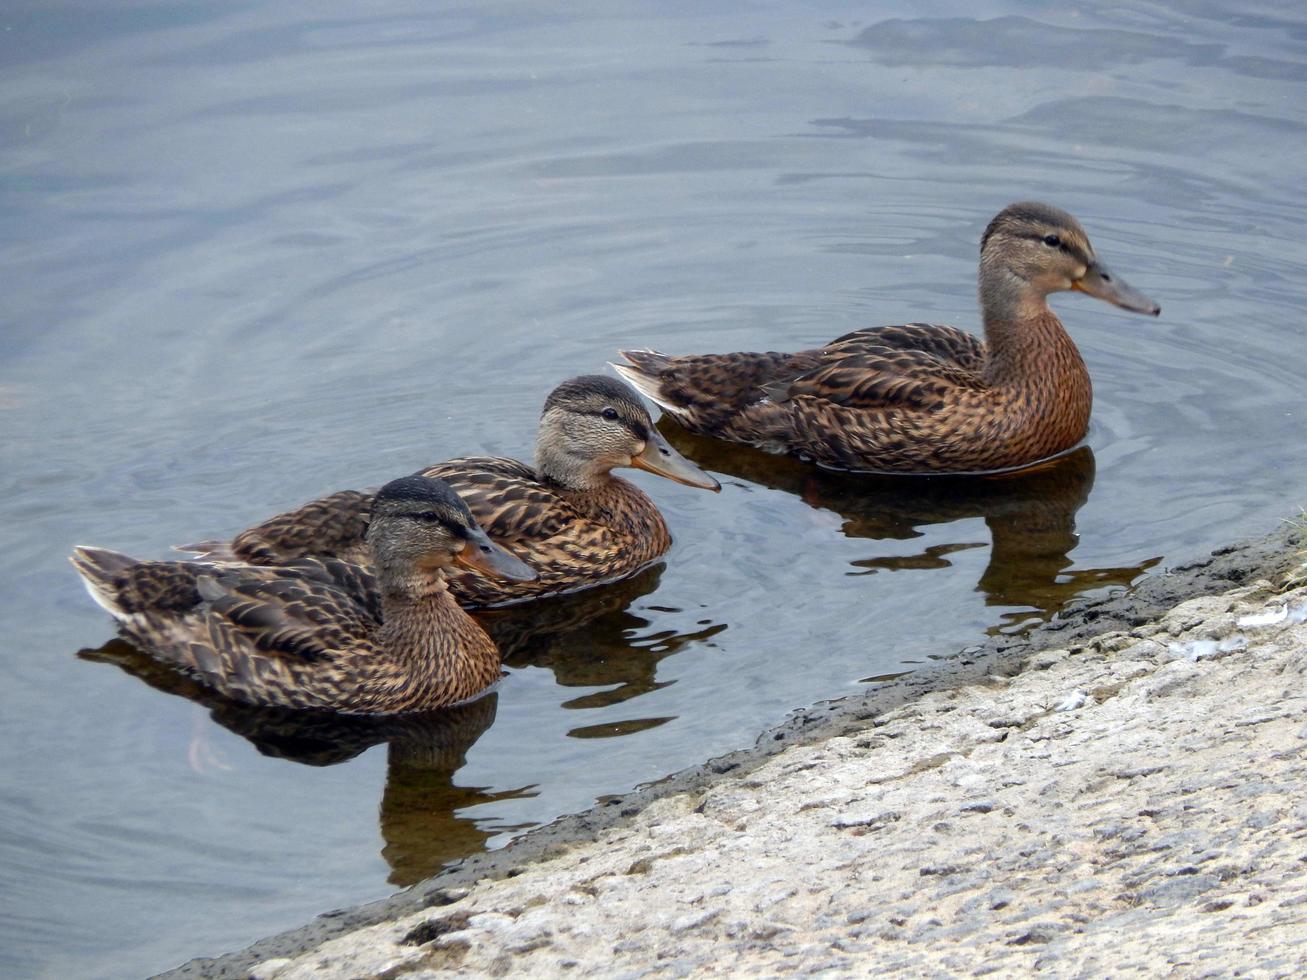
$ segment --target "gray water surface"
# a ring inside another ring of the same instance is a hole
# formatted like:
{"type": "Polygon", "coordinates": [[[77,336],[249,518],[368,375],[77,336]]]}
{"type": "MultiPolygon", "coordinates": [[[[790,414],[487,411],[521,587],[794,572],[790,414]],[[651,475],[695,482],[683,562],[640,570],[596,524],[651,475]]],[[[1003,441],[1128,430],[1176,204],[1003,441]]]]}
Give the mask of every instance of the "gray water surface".
{"type": "Polygon", "coordinates": [[[338,905],[374,898],[520,830],[744,743],[787,712],[1054,614],[1063,604],[1273,525],[1303,502],[1303,178],[1307,156],[1307,12],[1291,3],[1087,3],[1067,9],[996,2],[594,5],[375,3],[193,3],[13,0],[0,15],[0,613],[0,975],[133,976],[234,947],[338,905]],[[1157,321],[1069,294],[1054,301],[1090,366],[1097,400],[1088,446],[1050,468],[1000,480],[846,478],[663,429],[725,483],[720,496],[635,476],[663,507],[677,540],[665,563],[628,584],[497,621],[511,673],[495,694],[459,716],[422,724],[317,730],[211,703],[191,684],[123,651],[65,562],[73,544],[92,543],[154,558],[176,543],[230,531],[327,490],[375,484],[445,457],[473,452],[529,456],[542,398],[562,378],[601,369],[619,347],[652,346],[672,352],[800,348],[872,324],[932,319],[974,328],[978,235],[997,208],[1021,197],[1048,200],[1080,216],[1105,261],[1164,307],[1157,321]]]}

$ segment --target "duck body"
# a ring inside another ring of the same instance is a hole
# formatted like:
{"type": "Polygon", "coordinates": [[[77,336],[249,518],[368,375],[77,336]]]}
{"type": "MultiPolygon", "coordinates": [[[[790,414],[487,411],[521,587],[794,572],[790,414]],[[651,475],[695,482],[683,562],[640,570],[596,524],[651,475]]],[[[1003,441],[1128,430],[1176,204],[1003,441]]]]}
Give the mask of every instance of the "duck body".
{"type": "Polygon", "coordinates": [[[1092,405],[1092,384],[1077,348],[1045,300],[1048,292],[1074,288],[1140,312],[1157,314],[1157,306],[1113,276],[1094,256],[1084,232],[1071,216],[1047,205],[1024,203],[1005,208],[990,225],[982,242],[980,290],[985,339],[947,325],[915,323],[854,331],[820,347],[794,353],[771,352],[676,356],[641,350],[621,351],[626,364],[614,365],[624,377],[691,431],[800,457],[837,469],[907,473],[986,472],[1020,467],[1066,451],[1086,436],[1092,405]]]}
{"type": "Polygon", "coordinates": [[[499,680],[500,655],[487,635],[459,606],[446,587],[443,568],[458,562],[491,574],[530,577],[534,573],[485,539],[455,493],[432,479],[408,478],[386,485],[376,497],[368,539],[379,574],[336,558],[300,558],[284,566],[214,565],[197,562],[141,562],[105,549],[77,548],[72,559],[94,599],[118,620],[121,633],[158,658],[183,669],[225,697],[250,705],[371,715],[434,709],[470,698],[499,680]]]}
{"type": "MultiPolygon", "coordinates": [[[[619,465],[642,468],[690,485],[717,490],[718,484],[668,446],[634,393],[617,379],[591,375],[566,382],[552,392],[543,412],[534,466],[510,458],[463,457],[428,466],[419,475],[444,481],[458,493],[489,537],[538,572],[533,581],[495,579],[451,570],[447,585],[459,603],[467,607],[497,605],[573,591],[632,575],[661,557],[671,545],[671,533],[657,506],[640,488],[610,472],[619,465]]],[[[311,556],[340,558],[369,567],[364,537],[371,494],[365,491],[342,491],[273,517],[238,534],[230,543],[208,542],[186,548],[205,551],[207,558],[265,565],[284,563],[311,556]]]]}

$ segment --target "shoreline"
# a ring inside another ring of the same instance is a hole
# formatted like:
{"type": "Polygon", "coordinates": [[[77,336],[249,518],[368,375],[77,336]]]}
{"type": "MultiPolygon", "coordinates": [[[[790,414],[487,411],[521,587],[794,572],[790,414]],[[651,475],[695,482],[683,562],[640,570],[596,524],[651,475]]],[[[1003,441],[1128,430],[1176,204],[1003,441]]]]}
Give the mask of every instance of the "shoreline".
{"type": "MultiPolygon", "coordinates": [[[[904,806],[866,814],[843,812],[880,794],[854,793],[843,783],[887,786],[950,778],[958,800],[976,807],[934,822],[979,827],[997,813],[1044,809],[1037,799],[1010,804],[970,799],[970,790],[985,785],[984,773],[955,773],[973,756],[1004,751],[1013,732],[1022,738],[1064,716],[1103,719],[1159,677],[1194,668],[1185,684],[1202,685],[1205,670],[1233,670],[1259,650],[1270,633],[1294,632],[1294,625],[1239,628],[1238,621],[1279,600],[1280,582],[1303,563],[1304,530],[1287,523],[1278,531],[1147,577],[1126,594],[1079,600],[1048,622],[1018,637],[1001,636],[874,689],[797,711],[746,747],[536,829],[495,852],[483,853],[388,899],[326,914],[303,927],[259,941],[243,951],[185,964],[162,977],[232,977],[365,976],[453,968],[463,972],[593,972],[587,942],[570,934],[581,928],[608,970],[667,972],[705,971],[693,949],[733,942],[763,972],[839,967],[840,952],[817,941],[814,960],[800,951],[778,952],[814,926],[736,908],[731,892],[748,893],[755,877],[784,882],[784,869],[749,875],[731,885],[719,828],[768,824],[780,836],[752,842],[750,833],[731,839],[731,853],[759,843],[758,861],[801,844],[779,828],[813,820],[817,838],[835,826],[841,848],[864,837],[923,852],[909,879],[921,890],[968,891],[959,877],[973,862],[945,860],[951,842],[933,843],[904,806]],[[625,868],[602,902],[583,888],[537,888],[522,908],[521,888],[543,875],[570,881],[582,864],[625,868]],[[654,945],[640,944],[616,911],[629,896],[654,919],[664,903],[679,911],[663,928],[636,929],[654,945]],[[893,749],[909,761],[906,772],[881,779],[886,752],[873,764],[857,746],[894,726],[893,749]],[[790,783],[785,767],[803,756],[804,786],[833,781],[795,809],[780,788],[790,783]],[[678,891],[720,880],[719,893],[690,901],[678,891]],[[616,933],[605,937],[600,923],[582,925],[603,911],[616,933]],[[730,812],[703,825],[715,799],[730,812]],[[669,882],[653,871],[684,865],[669,882]],[[1134,674],[1116,677],[1122,663],[1134,674]]],[[[1070,943],[1075,929],[1057,920],[1033,938],[1003,940],[1032,959],[1000,960],[997,969],[1036,965],[1030,950],[1070,943]]],[[[1203,896],[1226,882],[1180,869],[1174,895],[1203,896]]],[[[1151,734],[1151,726],[1183,722],[1161,718],[1118,718],[1109,726],[1114,736],[1151,734]]],[[[862,934],[874,915],[853,922],[854,908],[821,928],[843,935],[862,934]]],[[[861,864],[822,874],[845,891],[859,887],[861,864]]],[[[911,969],[959,969],[957,964],[927,961],[910,941],[911,969]]],[[[878,922],[876,934],[906,930],[917,912],[878,922]]],[[[1118,750],[1101,735],[1083,750],[1110,760],[1118,750]]],[[[820,852],[787,854],[787,868],[824,860],[820,852]]],[[[1112,777],[1131,785],[1162,772],[1142,763],[1136,775],[1112,777]]],[[[1064,837],[1084,830],[1073,819],[1055,833],[1064,837]]],[[[1003,761],[1004,771],[1028,762],[1018,754],[1003,761]]],[[[1288,602],[1307,602],[1307,586],[1300,585],[1288,602]]],[[[1000,837],[1013,833],[1001,820],[990,831],[1000,837]]],[[[1140,705],[1170,704],[1160,696],[1143,698],[1140,705]]],[[[780,909],[795,902],[795,892],[773,903],[780,909]]],[[[1300,671],[1307,642],[1294,652],[1300,671]]],[[[937,785],[935,810],[947,812],[937,785]]],[[[1297,949],[1298,963],[1307,966],[1307,950],[1297,949]]],[[[1244,726],[1257,732],[1276,720],[1244,726]]],[[[1235,696],[1225,707],[1247,707],[1235,696]]],[[[1297,818],[1307,833],[1307,809],[1297,818]]],[[[962,838],[977,843],[970,827],[962,838]]]]}

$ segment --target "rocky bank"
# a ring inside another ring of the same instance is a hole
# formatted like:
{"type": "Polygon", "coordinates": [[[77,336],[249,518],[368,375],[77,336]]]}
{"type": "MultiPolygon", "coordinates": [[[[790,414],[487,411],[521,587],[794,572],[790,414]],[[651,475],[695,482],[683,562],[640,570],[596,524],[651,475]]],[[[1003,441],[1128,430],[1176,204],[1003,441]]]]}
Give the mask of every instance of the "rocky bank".
{"type": "Polygon", "coordinates": [[[778,975],[783,973],[969,975],[1049,972],[1055,975],[1307,976],[1307,577],[1301,532],[1291,529],[1151,579],[1132,594],[1090,602],[1021,640],[1001,640],[861,697],[809,709],[743,751],[553,826],[388,901],[332,916],[229,957],[188,963],[175,976],[245,976],[281,980],[333,977],[778,975]]]}

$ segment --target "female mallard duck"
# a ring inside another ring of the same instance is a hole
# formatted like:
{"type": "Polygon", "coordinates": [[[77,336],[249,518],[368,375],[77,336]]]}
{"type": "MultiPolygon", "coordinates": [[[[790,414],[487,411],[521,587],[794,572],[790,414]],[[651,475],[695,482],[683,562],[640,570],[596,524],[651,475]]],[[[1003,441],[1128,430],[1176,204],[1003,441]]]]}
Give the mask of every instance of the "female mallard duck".
{"type": "Polygon", "coordinates": [[[507,580],[530,581],[536,573],[490,541],[457,494],[441,481],[415,476],[393,481],[377,492],[365,537],[376,569],[375,589],[370,573],[336,559],[302,559],[287,567],[215,566],[192,562],[139,562],[111,551],[78,547],[71,559],[95,601],[116,617],[125,636],[161,659],[185,669],[227,698],[257,706],[326,710],[352,714],[385,714],[439,708],[471,697],[499,680],[501,659],[492,641],[449,594],[444,573],[455,564],[507,580]]]}
{"type": "MultiPolygon", "coordinates": [[[[420,473],[446,481],[460,494],[489,536],[540,573],[534,581],[500,581],[464,574],[450,575],[449,588],[464,606],[483,606],[571,591],[632,575],[664,554],[672,542],[666,523],[654,503],[637,487],[610,472],[618,466],[642,469],[691,486],[719,490],[721,485],[666,444],[637,395],[621,382],[605,376],[582,376],[563,383],[552,391],[545,402],[538,433],[534,467],[508,458],[464,457],[430,466],[420,473]]],[[[206,551],[208,559],[236,559],[256,564],[279,564],[306,555],[333,556],[364,563],[363,534],[370,493],[342,491],[269,519],[238,534],[229,544],[204,543],[185,550],[206,551]]]]}
{"type": "Polygon", "coordinates": [[[1080,353],[1045,300],[1051,292],[1075,289],[1135,312],[1158,315],[1160,307],[1115,276],[1098,260],[1083,229],[1070,214],[1048,205],[1028,202],[1009,205],[991,221],[981,240],[979,291],[985,340],[946,325],[915,323],[854,331],[816,349],[793,353],[740,353],[673,357],[651,351],[621,351],[628,364],[614,366],[628,380],[691,431],[778,452],[788,452],[837,469],[906,473],[981,472],[1018,468],[1069,449],[1086,435],[1092,400],[1090,380],[1080,353]]]}

